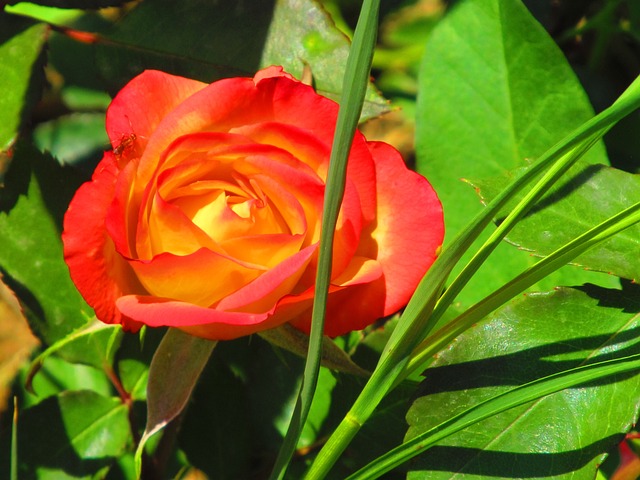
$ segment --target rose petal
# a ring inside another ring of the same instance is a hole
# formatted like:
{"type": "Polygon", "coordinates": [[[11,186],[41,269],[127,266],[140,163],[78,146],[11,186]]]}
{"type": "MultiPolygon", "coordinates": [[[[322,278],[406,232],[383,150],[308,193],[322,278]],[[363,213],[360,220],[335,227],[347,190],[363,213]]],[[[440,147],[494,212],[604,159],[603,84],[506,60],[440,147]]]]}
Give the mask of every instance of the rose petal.
{"type": "Polygon", "coordinates": [[[116,299],[122,295],[131,293],[140,294],[146,293],[124,259],[115,251],[113,243],[107,234],[104,223],[107,210],[112,197],[118,172],[115,156],[111,152],[107,152],[93,174],[92,181],[82,185],[76,193],[64,218],[64,230],[62,234],[65,260],[69,268],[71,277],[87,303],[93,307],[98,318],[105,323],[122,323],[128,329],[139,329],[139,324],[127,322],[115,307],[116,299]]]}
{"type": "Polygon", "coordinates": [[[444,228],[442,206],[434,190],[425,178],[407,168],[397,150],[386,144],[379,142],[371,142],[369,146],[375,159],[377,181],[377,221],[363,231],[359,248],[357,254],[371,258],[376,258],[383,269],[385,281],[383,286],[378,281],[370,287],[384,298],[384,315],[390,315],[406,304],[423,276],[434,261],[444,236],[444,228]]]}
{"type": "MultiPolygon", "coordinates": [[[[320,234],[319,228],[324,200],[324,186],[318,182],[313,182],[306,176],[299,175],[296,169],[292,169],[287,165],[276,164],[263,157],[250,157],[245,161],[256,169],[253,176],[268,196],[282,212],[283,218],[292,218],[294,212],[290,212],[291,206],[296,204],[296,199],[303,206],[307,223],[307,244],[318,242],[320,234]],[[290,199],[288,191],[292,192],[294,197],[290,199]],[[311,205],[306,199],[312,200],[311,205]]],[[[362,224],[362,210],[359,195],[353,182],[348,180],[345,185],[344,196],[334,238],[333,273],[337,276],[346,268],[357,248],[362,224]]],[[[315,277],[314,273],[310,272],[311,276],[315,277]]],[[[307,283],[315,280],[308,279],[307,283]]]]}
{"type": "MultiPolygon", "coordinates": [[[[362,257],[354,257],[352,264],[345,270],[344,274],[333,282],[328,299],[325,320],[325,334],[332,337],[338,336],[353,330],[362,329],[383,316],[384,306],[384,296],[380,296],[379,289],[371,288],[372,284],[381,283],[384,287],[384,281],[380,264],[375,260],[362,257]]],[[[298,303],[299,307],[306,304],[307,309],[300,309],[291,322],[295,326],[306,333],[310,331],[312,311],[312,302],[314,294],[314,286],[301,295],[285,299],[279,307],[291,308],[291,303],[298,303]]]]}
{"type": "Polygon", "coordinates": [[[213,340],[230,340],[278,326],[284,322],[275,317],[271,316],[271,312],[251,313],[225,312],[210,308],[206,308],[182,302],[154,297],[129,295],[117,299],[117,307],[123,315],[143,324],[153,327],[159,327],[163,326],[176,327],[192,335],[213,340]]]}
{"type": "Polygon", "coordinates": [[[153,201],[149,217],[140,221],[138,227],[137,240],[137,251],[139,259],[148,260],[161,253],[171,253],[177,255],[189,255],[204,247],[219,253],[224,253],[223,249],[218,246],[211,238],[188,218],[180,208],[165,201],[157,194],[153,201]]]}
{"type": "MultiPolygon", "coordinates": [[[[285,233],[302,234],[307,230],[307,218],[317,221],[322,205],[323,186],[311,170],[301,169],[298,161],[282,150],[267,145],[247,144],[240,146],[233,145],[208,154],[205,158],[201,158],[202,139],[212,135],[201,135],[175,142],[171,148],[177,147],[163,163],[164,170],[158,175],[156,186],[152,183],[147,187],[142,202],[137,234],[138,243],[136,248],[139,257],[146,258],[167,251],[179,254],[187,254],[202,246],[221,252],[201,237],[205,234],[220,246],[228,239],[285,233]],[[190,147],[194,149],[192,158],[182,158],[179,152],[190,147]],[[242,218],[243,209],[250,209],[250,218],[242,218]],[[177,165],[167,168],[174,163],[173,156],[178,156],[182,159],[177,165]],[[307,213],[302,210],[299,200],[303,200],[307,213]],[[158,189],[152,201],[148,196],[158,189]]],[[[241,258],[252,252],[245,249],[241,258]]],[[[273,266],[274,260],[267,263],[273,266]]]]}
{"type": "Polygon", "coordinates": [[[122,255],[128,258],[135,256],[135,249],[132,232],[136,232],[137,210],[129,208],[129,202],[137,171],[137,162],[135,159],[126,164],[122,170],[118,173],[112,198],[106,212],[105,223],[106,228],[114,242],[116,250],[122,255]]]}
{"type": "Polygon", "coordinates": [[[285,76],[262,78],[256,84],[251,78],[236,78],[224,79],[213,83],[186,99],[166,116],[158,125],[143,154],[140,170],[140,177],[144,183],[151,177],[157,159],[173,140],[183,135],[201,131],[227,132],[236,127],[262,122],[272,121],[295,124],[304,129],[310,130],[325,142],[331,144],[335,122],[330,120],[337,117],[337,103],[316,94],[312,88],[285,76]]]}
{"type": "Polygon", "coordinates": [[[233,238],[221,243],[221,247],[226,251],[228,255],[241,261],[254,263],[268,269],[273,268],[300,251],[304,239],[304,235],[272,234],[248,236],[233,238]]]}
{"type": "MultiPolygon", "coordinates": [[[[434,191],[424,178],[407,168],[398,152],[387,144],[373,142],[368,145],[375,160],[377,181],[377,220],[363,231],[357,255],[377,259],[384,275],[369,283],[365,282],[337,290],[329,296],[324,334],[335,337],[370,325],[375,319],[390,315],[406,304],[423,276],[436,257],[444,236],[442,207],[434,191]]],[[[291,323],[303,331],[310,331],[311,310],[302,311],[291,323]]]]}
{"type": "Polygon", "coordinates": [[[285,77],[294,80],[296,79],[293,76],[286,72],[285,72],[283,66],[269,66],[257,72],[253,79],[256,84],[260,82],[263,79],[268,78],[281,77],[285,77]]]}
{"type": "Polygon", "coordinates": [[[250,139],[257,144],[273,146],[286,152],[302,163],[308,166],[313,175],[325,180],[328,168],[331,144],[323,141],[311,132],[303,129],[297,125],[292,125],[284,123],[268,122],[261,122],[232,128],[231,132],[250,139]]]}
{"type": "Polygon", "coordinates": [[[158,297],[169,298],[202,306],[208,306],[236,291],[263,273],[263,268],[255,265],[246,264],[204,248],[183,257],[167,253],[160,254],[149,261],[132,260],[129,262],[141,282],[149,293],[158,297]]]}
{"type": "MultiPolygon", "coordinates": [[[[330,294],[327,305],[324,334],[331,337],[336,337],[355,330],[360,330],[370,325],[378,319],[384,317],[384,308],[385,298],[378,293],[384,290],[384,279],[380,278],[369,284],[361,284],[347,288],[337,288],[330,294]],[[377,284],[382,284],[382,288],[376,288],[377,284]]],[[[304,332],[310,333],[312,311],[311,308],[307,308],[294,317],[290,323],[304,332]]]]}
{"type": "MultiPolygon", "coordinates": [[[[298,125],[291,125],[286,123],[264,122],[238,127],[232,130],[254,140],[259,143],[273,145],[289,152],[301,161],[308,165],[325,182],[328,171],[332,137],[320,139],[313,130],[305,130],[298,125]]],[[[356,132],[349,158],[347,169],[347,177],[356,188],[360,197],[362,214],[367,223],[373,220],[375,216],[375,170],[371,159],[371,155],[364,138],[361,133],[356,132]]]]}
{"type": "Polygon", "coordinates": [[[300,277],[308,265],[310,260],[317,250],[317,243],[302,250],[271,269],[233,294],[223,299],[216,307],[221,310],[230,311],[259,312],[273,309],[275,304],[285,295],[293,290],[300,277]]]}
{"type": "Polygon", "coordinates": [[[382,269],[378,261],[370,258],[354,256],[348,267],[344,270],[340,276],[332,280],[331,284],[338,286],[350,286],[370,283],[382,277],[382,269]]]}
{"type": "Polygon", "coordinates": [[[138,151],[142,152],[157,126],[166,115],[186,98],[207,86],[207,84],[194,80],[168,74],[160,71],[148,70],[131,80],[116,96],[111,103],[107,111],[106,124],[107,132],[114,150],[124,139],[135,133],[135,141],[138,151]]]}

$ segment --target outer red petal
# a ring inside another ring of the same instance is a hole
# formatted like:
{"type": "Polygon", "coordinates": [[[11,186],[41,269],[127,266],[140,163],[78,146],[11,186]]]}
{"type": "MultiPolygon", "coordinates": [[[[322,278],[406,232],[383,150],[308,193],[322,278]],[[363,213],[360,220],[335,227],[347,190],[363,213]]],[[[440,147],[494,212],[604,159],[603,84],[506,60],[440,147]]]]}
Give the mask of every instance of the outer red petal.
{"type": "Polygon", "coordinates": [[[107,111],[106,126],[108,135],[114,148],[118,146],[123,139],[132,134],[136,134],[136,143],[141,153],[144,149],[146,144],[160,122],[167,114],[188,97],[207,86],[207,84],[194,80],[168,74],[160,71],[148,70],[131,80],[114,98],[107,111]]]}
{"type": "MultiPolygon", "coordinates": [[[[357,285],[347,288],[335,288],[335,291],[331,292],[327,304],[324,334],[333,338],[352,331],[363,329],[384,316],[384,296],[379,293],[384,291],[384,279],[380,278],[368,284],[357,285]]],[[[308,308],[298,315],[291,323],[297,328],[307,333],[310,332],[312,309],[308,308]]],[[[312,307],[310,301],[308,307],[312,307]]]]}
{"type": "Polygon", "coordinates": [[[384,315],[392,314],[406,304],[423,276],[434,261],[444,238],[444,223],[442,206],[434,190],[425,178],[407,168],[397,150],[384,143],[372,141],[369,145],[376,165],[377,185],[377,219],[364,234],[358,254],[369,257],[377,258],[383,269],[385,280],[384,291],[384,315]],[[372,242],[366,242],[367,233],[371,236],[372,242]]]}
{"type": "Polygon", "coordinates": [[[210,308],[206,308],[186,303],[154,297],[129,295],[119,298],[117,302],[117,307],[123,314],[139,322],[153,327],[168,326],[179,328],[193,335],[214,340],[228,340],[237,338],[278,326],[285,321],[271,315],[272,312],[254,313],[225,312],[210,308]]]}
{"type": "Polygon", "coordinates": [[[335,102],[319,95],[311,87],[284,76],[261,78],[256,81],[248,78],[238,78],[224,79],[213,83],[189,97],[168,114],[157,127],[144,153],[140,168],[140,177],[144,183],[154,172],[156,160],[172,141],[183,135],[200,131],[228,132],[237,127],[266,122],[274,122],[293,125],[310,132],[325,144],[331,145],[337,116],[338,106],[335,102]]]}
{"type": "Polygon", "coordinates": [[[64,218],[64,230],[62,236],[64,247],[64,256],[72,278],[78,289],[89,305],[93,307],[98,318],[107,323],[123,323],[127,328],[134,329],[140,327],[135,323],[129,323],[115,307],[116,299],[126,293],[145,293],[129,266],[115,250],[113,243],[106,232],[105,223],[106,213],[113,196],[118,171],[114,155],[107,152],[95,171],[91,182],[84,183],[76,193],[64,218]]]}

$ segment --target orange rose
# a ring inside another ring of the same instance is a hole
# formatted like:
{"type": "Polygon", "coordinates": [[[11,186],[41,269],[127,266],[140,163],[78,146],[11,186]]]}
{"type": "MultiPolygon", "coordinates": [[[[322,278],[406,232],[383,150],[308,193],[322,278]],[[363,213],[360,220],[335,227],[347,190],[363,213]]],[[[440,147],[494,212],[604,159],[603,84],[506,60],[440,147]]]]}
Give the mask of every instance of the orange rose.
{"type": "MultiPolygon", "coordinates": [[[[194,335],[217,340],[236,338],[289,322],[304,331],[309,330],[325,183],[338,106],[274,66],[258,72],[254,78],[231,78],[209,84],[148,70],[132,80],[112,101],[105,124],[114,150],[105,153],[91,180],[79,188],[65,216],[63,237],[65,258],[74,282],[99,319],[135,331],[142,325],[176,327],[194,335]]],[[[364,327],[404,306],[436,255],[444,235],[441,205],[427,180],[406,168],[398,152],[387,144],[366,141],[358,132],[349,158],[345,194],[335,234],[332,275],[325,332],[332,337],[364,327]]]]}

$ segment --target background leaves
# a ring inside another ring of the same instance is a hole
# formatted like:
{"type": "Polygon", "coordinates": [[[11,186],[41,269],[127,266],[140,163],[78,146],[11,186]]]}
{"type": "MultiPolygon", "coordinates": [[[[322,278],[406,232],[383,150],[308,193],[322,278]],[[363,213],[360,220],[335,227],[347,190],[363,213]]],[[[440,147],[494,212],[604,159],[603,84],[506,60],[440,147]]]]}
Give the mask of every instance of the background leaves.
{"type": "MultiPolygon", "coordinates": [[[[590,285],[576,289],[561,288],[553,292],[523,296],[488,317],[486,321],[461,335],[451,346],[441,352],[425,374],[424,389],[409,411],[407,418],[410,425],[409,438],[472,405],[509,388],[568,368],[640,352],[637,333],[640,326],[640,298],[637,286],[631,284],[626,290],[610,290],[590,285]]],[[[416,459],[412,464],[410,479],[472,478],[519,478],[523,477],[593,478],[595,469],[607,451],[621,440],[620,432],[627,431],[637,418],[640,402],[634,394],[640,385],[638,375],[631,375],[561,392],[484,421],[453,436],[416,459]]]]}
{"type": "Polygon", "coordinates": [[[41,81],[41,49],[44,43],[47,30],[46,26],[26,19],[19,19],[0,13],[0,79],[0,90],[4,92],[0,99],[0,148],[6,149],[15,136],[22,120],[36,99],[37,89],[41,81]]]}
{"type": "MultiPolygon", "coordinates": [[[[549,254],[553,251],[598,223],[640,200],[640,177],[626,172],[601,165],[593,165],[571,176],[540,201],[537,205],[507,238],[518,247],[542,256],[549,254]]],[[[607,242],[588,251],[572,262],[591,270],[597,270],[631,280],[637,281],[640,277],[639,267],[634,259],[640,248],[640,226],[636,225],[621,233],[607,242]]],[[[499,192],[509,176],[498,179],[473,182],[485,202],[499,192]]]]}
{"type": "Polygon", "coordinates": [[[94,474],[99,471],[106,472],[110,463],[123,453],[131,435],[127,415],[127,408],[116,398],[106,398],[93,391],[67,391],[57,396],[52,396],[25,412],[19,421],[19,451],[21,466],[20,478],[52,479],[57,478],[94,478],[94,474]]]}
{"type": "MultiPolygon", "coordinates": [[[[334,26],[328,15],[311,0],[262,1],[254,0],[233,3],[198,0],[175,2],[168,0],[147,0],[125,15],[113,27],[90,30],[97,34],[90,41],[95,44],[95,65],[109,87],[118,88],[145,69],[158,69],[208,82],[231,76],[249,76],[259,68],[274,64],[283,65],[287,71],[300,78],[306,65],[310,69],[316,89],[337,101],[340,90],[348,48],[348,41],[334,26]]],[[[366,118],[387,111],[387,103],[370,85],[364,112],[366,118]]],[[[85,22],[78,22],[78,28],[84,29],[85,22]]]]}
{"type": "Polygon", "coordinates": [[[82,325],[93,316],[93,312],[86,304],[71,281],[62,254],[61,232],[63,214],[73,193],[80,183],[78,175],[72,171],[63,169],[50,157],[41,154],[31,147],[24,145],[15,150],[12,165],[5,178],[6,187],[0,190],[0,265],[5,275],[5,280],[21,298],[36,334],[50,344],[82,325]]]}
{"type": "MultiPolygon", "coordinates": [[[[420,74],[420,91],[418,96],[416,142],[417,167],[434,185],[444,205],[447,237],[452,238],[481,208],[473,190],[458,179],[476,179],[494,176],[526,164],[593,114],[582,87],[557,46],[521,3],[513,0],[493,0],[486,2],[460,2],[436,27],[428,40],[420,74]]],[[[485,267],[479,271],[463,294],[461,301],[465,304],[477,300],[532,263],[528,256],[509,247],[499,248],[493,258],[502,268],[485,267]]],[[[579,272],[566,270],[560,274],[553,274],[535,287],[544,290],[560,284],[581,283],[586,277],[579,272]]],[[[608,163],[603,146],[598,144],[585,157],[585,162],[608,163]]],[[[598,279],[612,286],[614,282],[598,279]]]]}

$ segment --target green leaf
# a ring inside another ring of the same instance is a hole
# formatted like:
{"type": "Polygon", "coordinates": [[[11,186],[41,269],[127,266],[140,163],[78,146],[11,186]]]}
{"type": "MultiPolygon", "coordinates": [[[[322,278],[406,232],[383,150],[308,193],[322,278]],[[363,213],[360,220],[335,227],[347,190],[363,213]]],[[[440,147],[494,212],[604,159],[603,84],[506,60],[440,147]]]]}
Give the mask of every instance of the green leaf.
{"type": "Polygon", "coordinates": [[[145,445],[149,438],[162,429],[182,412],[188,401],[195,385],[216,343],[189,335],[175,328],[170,328],[166,333],[155,354],[150,367],[147,389],[147,399],[148,403],[146,428],[136,451],[136,471],[139,478],[141,470],[141,458],[145,445]]]}
{"type": "Polygon", "coordinates": [[[73,165],[92,159],[91,170],[95,167],[103,151],[109,147],[109,141],[105,128],[105,113],[99,113],[79,113],[62,116],[56,119],[38,124],[34,130],[34,142],[41,151],[48,151],[63,164],[73,165]]]}
{"type": "Polygon", "coordinates": [[[48,348],[33,361],[26,382],[26,389],[31,389],[32,379],[41,368],[45,360],[52,354],[57,353],[72,363],[79,363],[92,366],[102,370],[111,370],[115,353],[120,343],[123,333],[120,325],[108,325],[94,319],[86,325],[59,340],[48,348]]]}
{"type": "MultiPolygon", "coordinates": [[[[25,389],[22,408],[32,407],[50,397],[66,391],[79,390],[90,390],[107,397],[113,393],[113,385],[102,370],[97,370],[96,368],[80,364],[73,364],[55,355],[51,355],[42,366],[38,373],[32,380],[32,393],[25,389]]],[[[21,385],[26,385],[29,380],[26,370],[19,380],[21,385]]]]}
{"type": "MultiPolygon", "coordinates": [[[[25,115],[29,113],[40,92],[38,87],[42,83],[43,77],[41,54],[47,31],[47,26],[29,20],[12,16],[0,11],[0,93],[0,153],[8,148],[16,136],[25,115]]],[[[0,163],[0,174],[3,167],[0,163]]]]}
{"type": "MultiPolygon", "coordinates": [[[[344,67],[349,49],[349,42],[335,27],[326,13],[313,0],[249,0],[241,2],[211,2],[207,0],[189,0],[178,2],[171,0],[147,0],[139,5],[117,25],[109,35],[99,43],[97,62],[106,77],[119,87],[144,69],[154,68],[208,82],[224,77],[252,75],[259,68],[273,64],[283,65],[291,73],[300,77],[305,66],[309,66],[316,86],[320,93],[337,99],[340,93],[344,67]]],[[[385,100],[369,84],[365,116],[374,116],[388,110],[385,100]]]]}
{"type": "Polygon", "coordinates": [[[20,1],[4,7],[5,12],[19,16],[26,17],[53,25],[63,25],[74,20],[78,16],[82,14],[82,10],[61,9],[49,6],[39,5],[33,2],[24,2],[20,1]]]}
{"type": "MultiPolygon", "coordinates": [[[[414,403],[407,416],[410,427],[407,437],[412,438],[480,402],[516,386],[554,373],[587,364],[639,353],[637,332],[640,327],[640,305],[638,288],[631,284],[627,290],[609,290],[590,285],[579,289],[560,288],[553,292],[527,295],[496,311],[488,320],[462,334],[451,346],[443,351],[426,372],[421,396],[414,403]]],[[[605,453],[614,445],[636,420],[640,406],[640,376],[624,375],[566,390],[490,418],[453,435],[418,457],[412,465],[411,479],[434,479],[455,478],[521,477],[592,478],[605,453]]]]}
{"type": "Polygon", "coordinates": [[[166,331],[164,328],[158,328],[148,329],[146,328],[137,335],[128,334],[123,336],[122,342],[117,352],[116,363],[116,372],[124,390],[130,395],[133,400],[147,401],[147,388],[149,372],[149,367],[152,361],[154,355],[166,331]]]}
{"type": "MultiPolygon", "coordinates": [[[[349,44],[343,33],[338,30],[329,16],[314,0],[287,0],[277,2],[274,11],[260,63],[262,67],[275,64],[281,65],[289,72],[298,78],[302,78],[304,65],[308,65],[313,77],[313,84],[319,93],[338,101],[343,84],[344,70],[349,52],[349,44]]],[[[369,81],[363,106],[362,119],[369,118],[389,111],[388,104],[369,81]]]]}
{"type": "MultiPolygon", "coordinates": [[[[65,9],[98,9],[113,6],[119,6],[127,2],[129,0],[32,0],[31,3],[47,7],[51,7],[65,9]]],[[[22,1],[23,0],[10,0],[6,3],[13,5],[22,1]]]]}
{"type": "MultiPolygon", "coordinates": [[[[416,135],[417,170],[429,179],[443,202],[448,240],[452,239],[482,207],[473,190],[459,179],[492,177],[527,164],[527,159],[534,159],[577,126],[593,116],[593,111],[581,86],[556,44],[533,18],[519,0],[491,0],[480,2],[460,1],[434,29],[427,43],[420,76],[420,91],[417,104],[416,135]]],[[[505,245],[496,252],[494,265],[481,268],[460,299],[467,305],[484,296],[534,262],[529,256],[505,245]]],[[[561,284],[583,283],[585,278],[613,286],[615,280],[584,275],[580,271],[564,270],[536,286],[542,289],[561,284]]],[[[602,144],[598,144],[584,157],[587,163],[608,163],[602,144]]]]}
{"type": "MultiPolygon", "coordinates": [[[[640,201],[640,177],[615,169],[599,165],[593,165],[563,182],[540,201],[531,213],[507,236],[508,240],[520,248],[528,250],[538,255],[545,256],[598,223],[636,202],[640,201]]],[[[612,239],[590,250],[576,259],[574,263],[589,269],[601,271],[636,281],[640,279],[640,262],[637,257],[640,246],[640,225],[636,225],[619,234],[612,239]]],[[[503,177],[497,179],[473,182],[483,199],[487,202],[505,186],[507,179],[503,177]]]]}
{"type": "Polygon", "coordinates": [[[6,176],[4,188],[0,189],[0,268],[6,273],[5,280],[27,308],[27,316],[34,331],[46,344],[51,344],[85,323],[93,316],[93,312],[80,295],[71,280],[63,258],[61,238],[62,218],[72,196],[80,182],[75,173],[68,168],[61,167],[52,159],[25,145],[17,147],[11,167],[6,176]]]}
{"type": "Polygon", "coordinates": [[[109,398],[90,391],[68,391],[56,396],[50,397],[37,405],[22,412],[19,421],[19,445],[20,479],[69,478],[91,478],[98,472],[104,471],[123,453],[131,435],[128,419],[128,408],[117,398],[109,398]]]}

